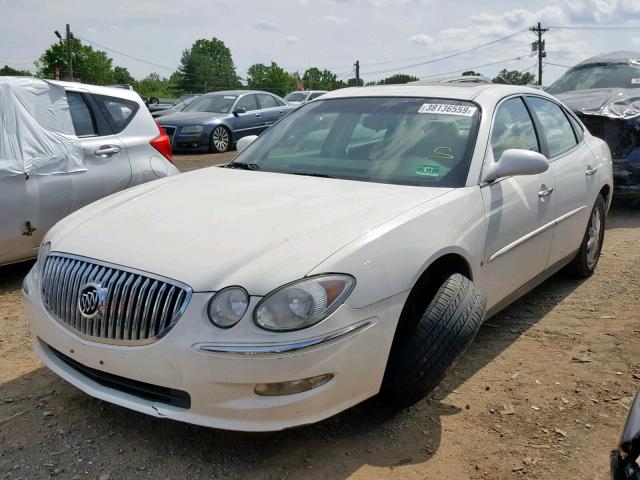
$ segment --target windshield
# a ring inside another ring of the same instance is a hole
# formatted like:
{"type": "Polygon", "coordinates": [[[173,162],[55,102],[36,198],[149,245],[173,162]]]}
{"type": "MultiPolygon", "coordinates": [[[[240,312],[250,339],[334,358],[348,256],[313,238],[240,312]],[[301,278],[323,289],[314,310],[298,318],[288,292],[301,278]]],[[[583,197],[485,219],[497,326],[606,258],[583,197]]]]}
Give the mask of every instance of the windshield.
{"type": "Polygon", "coordinates": [[[301,102],[305,100],[307,96],[307,92],[292,92],[285,97],[285,100],[290,101],[296,101],[301,102]]]}
{"type": "Polygon", "coordinates": [[[569,91],[599,88],[636,88],[640,87],[640,65],[636,65],[625,63],[596,63],[582,66],[569,70],[547,89],[548,93],[556,94],[569,91]]]}
{"type": "Polygon", "coordinates": [[[260,138],[236,158],[231,167],[274,172],[406,185],[453,187],[465,186],[479,115],[479,108],[471,102],[444,99],[377,97],[320,100],[306,104],[286,117],[262,134],[260,138]]]}
{"type": "Polygon", "coordinates": [[[204,96],[198,97],[185,107],[183,111],[201,112],[220,113],[229,113],[237,97],[233,95],[206,95],[204,96]]]}

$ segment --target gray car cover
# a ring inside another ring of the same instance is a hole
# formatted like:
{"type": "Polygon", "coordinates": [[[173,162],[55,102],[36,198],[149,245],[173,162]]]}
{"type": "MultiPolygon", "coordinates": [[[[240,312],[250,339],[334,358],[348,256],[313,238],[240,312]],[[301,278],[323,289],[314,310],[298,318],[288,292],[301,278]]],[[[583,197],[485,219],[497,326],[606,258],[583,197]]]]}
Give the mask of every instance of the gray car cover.
{"type": "Polygon", "coordinates": [[[79,140],[75,135],[64,88],[54,83],[39,79],[24,77],[0,77],[0,177],[22,175],[42,175],[61,174],[87,170],[84,166],[82,148],[79,140]]]}

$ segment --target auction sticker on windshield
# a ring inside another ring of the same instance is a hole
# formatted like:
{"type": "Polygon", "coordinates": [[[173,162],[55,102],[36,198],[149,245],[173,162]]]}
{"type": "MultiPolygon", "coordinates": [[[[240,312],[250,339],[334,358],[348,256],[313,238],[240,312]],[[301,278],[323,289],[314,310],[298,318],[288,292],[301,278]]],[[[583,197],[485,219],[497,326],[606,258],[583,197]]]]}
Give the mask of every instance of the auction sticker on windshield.
{"type": "Polygon", "coordinates": [[[441,104],[425,103],[419,109],[418,113],[429,113],[450,115],[467,116],[473,116],[477,110],[477,107],[462,105],[445,104],[441,104]]]}

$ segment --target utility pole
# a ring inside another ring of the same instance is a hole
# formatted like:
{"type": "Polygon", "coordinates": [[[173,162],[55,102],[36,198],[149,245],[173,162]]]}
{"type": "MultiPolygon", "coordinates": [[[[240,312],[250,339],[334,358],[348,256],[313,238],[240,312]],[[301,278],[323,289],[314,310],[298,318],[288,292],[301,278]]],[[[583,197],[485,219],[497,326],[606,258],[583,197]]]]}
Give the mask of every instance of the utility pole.
{"type": "Polygon", "coordinates": [[[360,65],[359,60],[356,60],[355,65],[354,63],[355,68],[355,72],[356,86],[360,86],[360,65]]]}
{"type": "Polygon", "coordinates": [[[72,35],[69,24],[66,24],[66,40],[67,52],[68,72],[69,82],[74,80],[73,76],[72,53],[72,45],[71,43],[72,35]]]}
{"type": "Polygon", "coordinates": [[[536,34],[537,32],[538,40],[532,44],[532,52],[537,50],[538,56],[538,79],[537,83],[540,87],[542,84],[542,59],[546,57],[545,42],[542,38],[542,34],[548,31],[548,29],[543,29],[540,22],[538,22],[537,27],[531,27],[530,30],[536,34]]]}

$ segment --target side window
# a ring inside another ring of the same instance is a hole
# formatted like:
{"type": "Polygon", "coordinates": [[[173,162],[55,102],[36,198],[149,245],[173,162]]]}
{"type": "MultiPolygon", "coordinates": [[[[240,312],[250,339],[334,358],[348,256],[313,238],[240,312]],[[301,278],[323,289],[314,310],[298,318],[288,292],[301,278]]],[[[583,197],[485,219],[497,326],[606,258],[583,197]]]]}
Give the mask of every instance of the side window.
{"type": "Polygon", "coordinates": [[[67,94],[67,99],[69,106],[70,113],[76,136],[80,137],[87,136],[96,136],[96,129],[94,120],[90,109],[82,94],[78,92],[69,92],[67,94]]]}
{"type": "Polygon", "coordinates": [[[500,105],[495,117],[491,135],[491,144],[495,161],[499,160],[503,152],[508,149],[523,149],[539,152],[540,150],[533,122],[522,99],[518,97],[507,100],[500,105]]]}
{"type": "Polygon", "coordinates": [[[584,130],[582,126],[580,124],[572,115],[568,114],[565,112],[571,123],[574,128],[575,133],[577,137],[578,142],[582,141],[584,137],[584,130]]]}
{"type": "Polygon", "coordinates": [[[257,101],[255,94],[250,94],[244,96],[237,101],[236,109],[241,107],[246,109],[246,111],[253,111],[258,109],[257,101]]]}
{"type": "Polygon", "coordinates": [[[573,128],[560,106],[548,100],[538,97],[528,97],[528,102],[538,119],[544,134],[546,138],[549,150],[549,157],[552,158],[574,147],[577,143],[573,128]]]}
{"type": "Polygon", "coordinates": [[[309,100],[312,100],[319,97],[325,93],[316,92],[314,93],[313,93],[309,96],[309,100]]]}
{"type": "Polygon", "coordinates": [[[274,108],[280,106],[279,103],[276,98],[270,95],[266,94],[258,94],[258,96],[261,108],[274,108]]]}
{"type": "Polygon", "coordinates": [[[116,134],[122,132],[131,121],[138,110],[140,106],[136,102],[120,98],[100,95],[92,95],[101,111],[116,134]]]}

